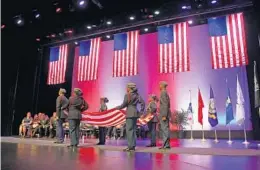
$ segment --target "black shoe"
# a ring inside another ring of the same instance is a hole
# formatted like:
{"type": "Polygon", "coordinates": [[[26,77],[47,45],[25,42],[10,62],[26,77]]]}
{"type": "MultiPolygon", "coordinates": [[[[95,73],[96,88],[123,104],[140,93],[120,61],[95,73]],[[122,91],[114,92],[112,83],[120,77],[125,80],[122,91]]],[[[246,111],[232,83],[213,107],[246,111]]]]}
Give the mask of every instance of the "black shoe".
{"type": "Polygon", "coordinates": [[[100,143],[100,142],[95,145],[105,145],[105,143],[100,143]]]}
{"type": "Polygon", "coordinates": [[[58,141],[53,142],[57,144],[62,144],[64,142],[58,141]]]}
{"type": "Polygon", "coordinates": [[[168,149],[172,149],[169,147],[160,147],[159,150],[165,149],[164,150],[168,149]]]}
{"type": "Polygon", "coordinates": [[[74,146],[73,145],[69,145],[66,147],[70,148],[74,146]]]}
{"type": "Polygon", "coordinates": [[[156,147],[156,144],[149,144],[151,145],[147,145],[146,147],[156,147]]]}

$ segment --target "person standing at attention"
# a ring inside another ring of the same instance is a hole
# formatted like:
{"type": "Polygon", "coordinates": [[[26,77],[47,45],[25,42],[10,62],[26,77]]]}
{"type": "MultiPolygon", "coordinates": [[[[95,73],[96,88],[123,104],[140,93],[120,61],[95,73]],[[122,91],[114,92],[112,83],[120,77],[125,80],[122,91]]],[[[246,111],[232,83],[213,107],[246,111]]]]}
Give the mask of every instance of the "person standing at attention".
{"type": "Polygon", "coordinates": [[[65,96],[66,90],[61,88],[59,91],[59,95],[56,100],[56,113],[58,118],[57,121],[57,141],[53,143],[62,144],[64,141],[64,136],[63,123],[64,123],[67,116],[66,114],[66,110],[68,106],[69,102],[67,98],[65,96]]]}
{"type": "MultiPolygon", "coordinates": [[[[106,127],[99,127],[99,143],[96,145],[105,145],[106,139],[106,127]]],[[[100,110],[98,111],[102,112],[107,110],[107,105],[105,104],[109,102],[109,100],[105,97],[101,98],[100,99],[100,110]]]]}
{"type": "Polygon", "coordinates": [[[138,94],[138,90],[135,83],[128,83],[127,86],[127,93],[125,94],[123,102],[120,106],[116,107],[116,109],[121,110],[119,109],[127,108],[126,111],[126,134],[128,145],[128,147],[123,151],[135,151],[136,141],[136,130],[137,124],[136,126],[137,120],[140,116],[140,112],[142,115],[144,113],[145,107],[145,103],[141,96],[138,94]],[[137,108],[137,104],[140,104],[141,108],[139,112],[137,108]]]}
{"type": "Polygon", "coordinates": [[[78,147],[79,143],[80,123],[80,119],[81,121],[82,117],[81,113],[86,110],[88,109],[88,105],[84,99],[83,96],[81,89],[77,88],[74,89],[73,97],[72,95],[69,99],[69,108],[68,119],[69,123],[70,141],[70,145],[67,147],[78,147]]]}

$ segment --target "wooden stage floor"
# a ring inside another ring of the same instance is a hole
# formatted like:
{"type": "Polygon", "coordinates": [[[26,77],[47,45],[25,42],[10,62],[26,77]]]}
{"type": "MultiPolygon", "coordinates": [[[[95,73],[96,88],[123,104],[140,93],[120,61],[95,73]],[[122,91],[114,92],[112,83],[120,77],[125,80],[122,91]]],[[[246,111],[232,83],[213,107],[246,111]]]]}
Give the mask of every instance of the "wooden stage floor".
{"type": "MultiPolygon", "coordinates": [[[[75,149],[69,149],[65,146],[70,142],[66,139],[66,144],[58,145],[53,143],[53,140],[46,139],[28,138],[23,139],[16,137],[1,137],[1,148],[2,160],[1,169],[4,170],[49,170],[57,170],[62,169],[66,170],[75,169],[100,170],[104,169],[113,170],[166,170],[170,169],[179,170],[203,170],[207,169],[214,170],[260,170],[260,148],[258,147],[256,142],[251,142],[248,146],[244,146],[241,141],[234,141],[233,145],[228,145],[225,140],[220,140],[220,142],[216,144],[211,139],[204,142],[198,139],[193,141],[187,140],[171,140],[172,149],[167,151],[159,151],[158,148],[148,148],[144,147],[149,143],[149,140],[138,140],[137,145],[136,152],[127,153],[122,151],[125,148],[126,142],[125,140],[107,140],[107,144],[104,146],[95,146],[97,139],[86,139],[82,141],[79,148],[75,149]]],[[[157,141],[158,145],[160,145],[160,141],[157,141]]]]}

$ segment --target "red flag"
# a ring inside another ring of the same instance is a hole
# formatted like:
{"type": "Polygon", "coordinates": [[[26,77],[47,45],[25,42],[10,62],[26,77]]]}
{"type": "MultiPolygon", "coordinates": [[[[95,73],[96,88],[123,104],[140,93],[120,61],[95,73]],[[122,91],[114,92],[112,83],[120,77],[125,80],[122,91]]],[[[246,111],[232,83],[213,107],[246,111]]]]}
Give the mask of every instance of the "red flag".
{"type": "Polygon", "coordinates": [[[199,88],[198,93],[198,121],[202,126],[203,124],[203,112],[204,104],[200,90],[199,88]]]}

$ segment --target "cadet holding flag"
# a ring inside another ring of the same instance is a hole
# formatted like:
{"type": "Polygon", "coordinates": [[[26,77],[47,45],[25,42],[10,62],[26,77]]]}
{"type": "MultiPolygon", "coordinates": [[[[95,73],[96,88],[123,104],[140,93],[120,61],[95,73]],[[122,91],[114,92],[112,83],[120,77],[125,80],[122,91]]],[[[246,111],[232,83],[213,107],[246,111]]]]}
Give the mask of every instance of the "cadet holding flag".
{"type": "MultiPolygon", "coordinates": [[[[218,120],[217,113],[215,105],[215,102],[213,90],[211,86],[210,87],[210,97],[209,104],[208,117],[208,121],[211,126],[214,127],[218,125],[218,120]]],[[[216,128],[215,131],[215,140],[216,144],[218,142],[216,128]]]]}

